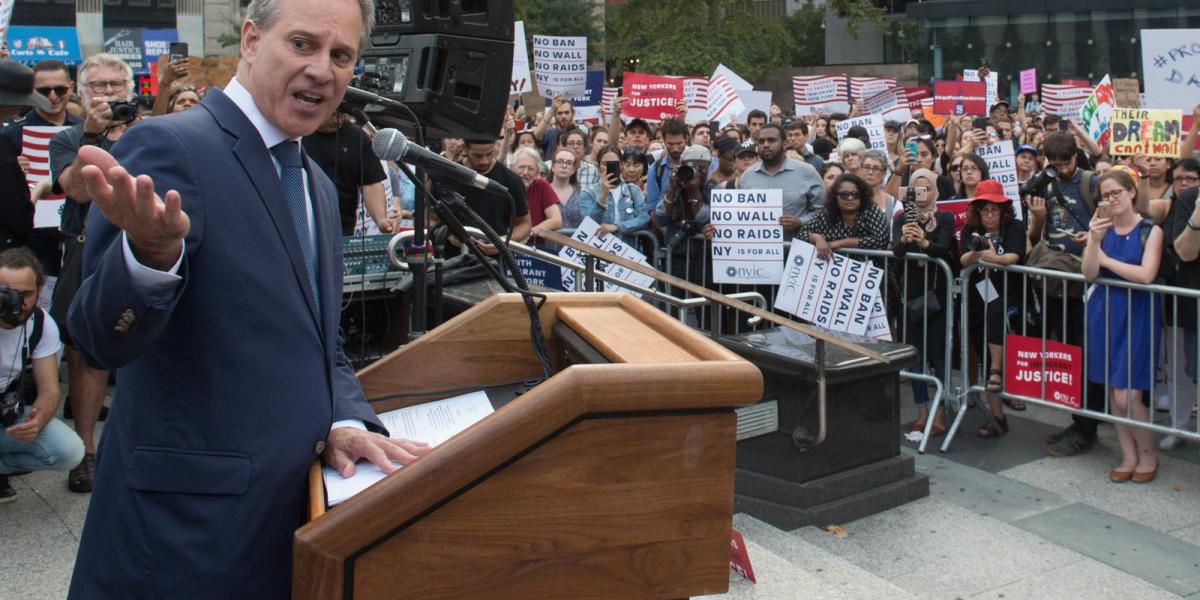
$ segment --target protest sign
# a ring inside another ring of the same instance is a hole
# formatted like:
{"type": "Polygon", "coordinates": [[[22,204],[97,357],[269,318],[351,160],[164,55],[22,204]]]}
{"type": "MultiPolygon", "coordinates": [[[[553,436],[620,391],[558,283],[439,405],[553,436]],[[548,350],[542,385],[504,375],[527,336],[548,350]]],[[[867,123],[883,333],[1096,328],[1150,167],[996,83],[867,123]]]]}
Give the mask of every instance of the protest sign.
{"type": "MultiPolygon", "coordinates": [[[[598,120],[604,76],[604,72],[599,70],[587,71],[587,84],[583,93],[570,98],[577,122],[593,122],[598,120]]],[[[549,99],[544,99],[545,106],[549,107],[553,102],[549,99]]]]}
{"type": "Polygon", "coordinates": [[[769,115],[772,102],[772,92],[768,91],[745,90],[736,92],[744,105],[744,109],[737,114],[737,121],[742,124],[747,124],[749,113],[755,110],[760,110],[765,114],[769,115]]]}
{"type": "Polygon", "coordinates": [[[694,124],[705,120],[707,115],[708,79],[702,77],[683,77],[679,78],[683,83],[683,101],[688,105],[688,111],[685,120],[686,124],[694,124]]]}
{"type": "Polygon", "coordinates": [[[946,81],[935,81],[934,86],[934,103],[933,110],[936,114],[958,116],[963,115],[988,116],[988,105],[986,97],[986,83],[980,82],[946,81]]]}
{"type": "Polygon", "coordinates": [[[614,111],[614,106],[615,100],[618,95],[620,88],[604,86],[602,89],[601,105],[606,113],[611,115],[614,111]]]}
{"type": "Polygon", "coordinates": [[[1020,93],[1023,94],[1037,93],[1037,72],[1036,68],[1022,70],[1020,73],[1020,93]]]}
{"type": "Polygon", "coordinates": [[[883,91],[868,98],[864,102],[864,113],[869,114],[881,115],[885,120],[896,120],[902,122],[910,118],[911,113],[906,92],[903,88],[895,87],[883,91]]]}
{"type": "Polygon", "coordinates": [[[1004,196],[1013,201],[1014,212],[1017,219],[1023,219],[1020,200],[1013,143],[1010,139],[1001,142],[979,146],[974,153],[983,158],[988,168],[989,178],[1001,183],[1004,187],[1004,196]]]}
{"type": "Polygon", "coordinates": [[[865,99],[880,93],[888,89],[896,87],[896,82],[895,78],[881,77],[850,77],[850,96],[855,99],[865,99]]]}
{"type": "Polygon", "coordinates": [[[743,536],[735,529],[731,529],[730,564],[730,568],[746,579],[754,583],[757,581],[753,570],[743,536]]]}
{"type": "Polygon", "coordinates": [[[810,114],[814,111],[822,115],[829,115],[835,113],[848,113],[850,109],[848,83],[845,75],[829,75],[827,76],[796,76],[792,78],[793,86],[794,114],[799,115],[810,114]]]}
{"type": "Polygon", "coordinates": [[[885,121],[881,115],[867,115],[838,122],[836,128],[836,132],[839,140],[844,138],[848,132],[850,128],[856,125],[861,125],[867,130],[870,141],[869,149],[879,150],[888,155],[886,137],[884,129],[885,121]]]}
{"type": "MultiPolygon", "coordinates": [[[[792,241],[784,266],[774,307],[823,328],[858,335],[867,335],[873,322],[886,324],[886,313],[880,289],[884,279],[884,270],[868,262],[855,260],[836,253],[828,260],[818,258],[815,246],[797,238],[792,241]]],[[[876,331],[877,339],[883,339],[886,334],[876,331]]]]}
{"type": "MultiPolygon", "coordinates": [[[[29,160],[28,170],[25,175],[27,183],[32,186],[51,179],[49,157],[49,144],[55,134],[67,128],[66,126],[30,126],[23,126],[21,154],[29,160]]],[[[34,228],[60,228],[61,216],[64,205],[65,194],[43,196],[36,204],[34,216],[34,228]]]]}
{"type": "Polygon", "coordinates": [[[0,0],[0,42],[5,42],[7,39],[7,33],[11,20],[12,12],[15,4],[15,0],[0,0]]]}
{"type": "Polygon", "coordinates": [[[563,96],[568,97],[580,94],[585,90],[587,83],[587,37],[543,36],[534,35],[533,40],[533,59],[535,76],[539,95],[548,98],[563,96]]]}
{"type": "Polygon", "coordinates": [[[1114,91],[1109,76],[1105,76],[1085,101],[1079,113],[1079,121],[1085,133],[1094,141],[1102,146],[1106,144],[1106,137],[1113,110],[1116,105],[1114,91]]]}
{"type": "Polygon", "coordinates": [[[911,111],[920,111],[922,107],[922,101],[926,99],[930,99],[930,91],[928,86],[907,86],[903,88],[908,102],[910,114],[904,118],[906,120],[911,119],[911,111]]]}
{"type": "MultiPolygon", "coordinates": [[[[999,101],[998,90],[998,73],[989,71],[986,76],[982,81],[986,84],[987,109],[990,111],[991,106],[999,101]]],[[[968,82],[980,82],[979,70],[973,69],[963,69],[963,81],[968,82]]]]}
{"type": "MultiPolygon", "coordinates": [[[[536,257],[514,251],[513,258],[519,270],[530,285],[549,289],[565,291],[574,291],[563,286],[561,267],[536,257]]],[[[552,248],[537,246],[538,249],[548,253],[553,253],[552,248]]],[[[505,267],[505,276],[512,277],[511,270],[505,267]]]]}
{"type": "Polygon", "coordinates": [[[949,212],[954,216],[955,222],[955,235],[956,239],[960,239],[962,230],[964,226],[971,199],[962,199],[960,200],[939,200],[937,203],[938,210],[949,212]]]}
{"type": "MultiPolygon", "coordinates": [[[[589,217],[585,217],[572,235],[572,239],[601,250],[615,254],[636,263],[649,266],[645,256],[615,235],[602,232],[598,223],[589,217]]],[[[620,280],[651,289],[655,283],[653,278],[621,266],[598,261],[595,268],[620,280]]],[[[587,254],[565,245],[559,252],[559,257],[581,266],[585,264],[587,254]]],[[[573,292],[576,285],[576,271],[562,266],[560,274],[561,288],[573,292]]],[[[631,294],[641,298],[641,293],[620,285],[611,285],[609,290],[631,294]]],[[[595,290],[600,291],[605,287],[597,280],[595,290]]]]}
{"type": "Polygon", "coordinates": [[[622,108],[622,117],[629,119],[640,118],[649,121],[660,121],[676,117],[678,105],[683,98],[683,83],[679,78],[644,74],[633,72],[624,73],[622,95],[626,100],[622,108]]]}
{"type": "Polygon", "coordinates": [[[931,123],[936,128],[940,128],[944,126],[947,120],[946,116],[936,113],[934,109],[934,98],[921,99],[921,111],[925,119],[931,123]]]}
{"type": "Polygon", "coordinates": [[[1080,347],[1061,343],[1056,341],[1010,334],[1006,336],[1005,351],[1005,393],[1040,399],[1077,409],[1081,408],[1082,370],[1082,351],[1080,347]]]}
{"type": "Polygon", "coordinates": [[[733,90],[737,91],[750,90],[754,89],[750,83],[723,64],[719,64],[710,78],[710,80],[718,76],[723,76],[730,85],[733,90]]]}
{"type": "Polygon", "coordinates": [[[1141,31],[1142,73],[1145,83],[1145,102],[1141,105],[1163,109],[1179,109],[1189,114],[1200,101],[1200,29],[1159,29],[1141,31]]]}
{"type": "Polygon", "coordinates": [[[513,63],[510,86],[510,95],[518,95],[533,91],[530,79],[530,67],[523,21],[515,21],[514,28],[513,63]]]}
{"type": "Polygon", "coordinates": [[[1144,154],[1155,157],[1179,158],[1182,127],[1182,111],[1175,109],[1139,109],[1117,108],[1113,112],[1110,131],[1109,149],[1112,156],[1128,156],[1138,154],[1144,154]]]}
{"type": "Polygon", "coordinates": [[[1140,108],[1140,84],[1136,78],[1113,78],[1112,83],[1117,106],[1125,108],[1140,108]]]}
{"type": "Polygon", "coordinates": [[[1092,87],[1081,87],[1073,85],[1055,84],[1042,84],[1041,100],[1042,108],[1044,113],[1076,120],[1083,105],[1092,92],[1092,87]]]}
{"type": "Polygon", "coordinates": [[[712,190],[710,201],[710,220],[715,229],[712,239],[712,270],[714,283],[753,284],[776,284],[782,275],[784,245],[782,227],[779,223],[783,205],[781,189],[769,190],[712,190]]]}
{"type": "Polygon", "coordinates": [[[731,121],[739,114],[745,110],[745,105],[740,98],[738,92],[734,90],[730,82],[721,74],[715,74],[710,79],[708,87],[708,103],[706,115],[709,121],[717,123],[731,121]]]}

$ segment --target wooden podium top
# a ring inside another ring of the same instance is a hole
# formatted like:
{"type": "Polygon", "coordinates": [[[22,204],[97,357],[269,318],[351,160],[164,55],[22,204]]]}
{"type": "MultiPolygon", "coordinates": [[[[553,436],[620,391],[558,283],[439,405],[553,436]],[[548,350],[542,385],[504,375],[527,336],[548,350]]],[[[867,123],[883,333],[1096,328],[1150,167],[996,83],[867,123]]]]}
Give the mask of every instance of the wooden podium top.
{"type": "MultiPolygon", "coordinates": [[[[618,544],[560,548],[558,553],[578,553],[576,560],[606,556],[620,562],[639,545],[668,543],[693,554],[689,561],[710,567],[701,575],[662,569],[655,578],[681,579],[649,595],[634,593],[625,597],[682,597],[697,589],[725,588],[736,422],[731,408],[756,402],[763,391],[761,375],[753,365],[647,304],[626,294],[551,294],[539,313],[557,373],[425,456],[327,512],[319,467],[313,469],[311,521],[296,532],[293,596],[299,597],[368,597],[373,578],[365,574],[375,556],[405,563],[404,554],[386,550],[394,542],[423,555],[410,557],[425,566],[406,575],[416,580],[438,560],[450,560],[446,546],[424,547],[430,538],[464,530],[445,521],[464,518],[457,510],[473,505],[486,514],[470,517],[476,535],[492,540],[542,538],[571,546],[584,531],[597,526],[618,531],[627,523],[638,524],[618,544]],[[561,321],[609,360],[610,364],[568,364],[552,329],[561,321]],[[531,500],[528,492],[558,485],[577,490],[562,498],[531,500]],[[551,502],[563,519],[528,514],[537,501],[551,502]],[[647,510],[658,516],[646,522],[647,510]],[[619,493],[610,484],[621,480],[619,493]]],[[[541,377],[541,370],[529,343],[529,322],[522,299],[513,293],[491,298],[360,372],[359,381],[379,412],[477,389],[541,377]]],[[[512,586],[567,584],[564,568],[526,575],[512,586]]],[[[547,548],[522,547],[514,552],[528,562],[547,548]]],[[[465,569],[479,557],[459,547],[465,569]]],[[[389,562],[386,572],[405,570],[389,562]]]]}

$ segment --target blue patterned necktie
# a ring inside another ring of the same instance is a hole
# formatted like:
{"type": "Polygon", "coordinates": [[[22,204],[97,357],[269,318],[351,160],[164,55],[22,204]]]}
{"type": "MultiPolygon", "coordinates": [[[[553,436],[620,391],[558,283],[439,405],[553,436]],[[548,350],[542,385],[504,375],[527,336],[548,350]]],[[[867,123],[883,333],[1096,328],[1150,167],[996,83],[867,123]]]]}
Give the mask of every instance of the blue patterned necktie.
{"type": "Polygon", "coordinates": [[[320,307],[316,275],[316,260],[313,240],[309,230],[303,180],[303,170],[299,142],[286,140],[271,148],[271,152],[281,167],[280,176],[283,192],[299,241],[313,294],[319,311],[320,307]]]}

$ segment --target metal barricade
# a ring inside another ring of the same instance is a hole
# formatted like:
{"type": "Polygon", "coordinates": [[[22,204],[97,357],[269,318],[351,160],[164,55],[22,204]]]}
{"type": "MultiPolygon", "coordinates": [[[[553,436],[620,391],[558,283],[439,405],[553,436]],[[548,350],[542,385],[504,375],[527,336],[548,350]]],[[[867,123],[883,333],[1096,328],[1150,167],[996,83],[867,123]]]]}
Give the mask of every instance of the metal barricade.
{"type": "MultiPolygon", "coordinates": [[[[1173,370],[1190,356],[1193,364],[1200,352],[1200,341],[1193,338],[1180,351],[1185,333],[1175,326],[1164,332],[1164,316],[1179,315],[1184,310],[1200,310],[1200,290],[1161,285],[1144,285],[1121,280],[1099,279],[1090,283],[1080,274],[1021,266],[1000,266],[981,262],[963,269],[960,308],[962,378],[959,393],[960,401],[973,393],[989,393],[995,398],[1017,400],[1095,419],[1200,441],[1200,425],[1188,428],[1189,408],[1200,401],[1200,388],[1189,399],[1179,395],[1179,377],[1172,377],[1169,389],[1173,411],[1170,425],[1155,423],[1153,404],[1158,394],[1156,372],[1165,362],[1173,370]],[[992,343],[987,352],[1003,365],[1008,352],[1008,332],[1042,340],[1039,355],[1045,358],[1049,341],[1057,341],[1081,348],[1080,406],[1076,408],[1048,396],[1048,373],[1044,361],[1036,378],[1041,392],[1035,396],[1009,393],[1002,372],[999,392],[989,392],[987,386],[969,381],[980,369],[970,367],[972,346],[981,351],[980,341],[992,343]],[[1148,384],[1149,409],[1125,396],[1123,409],[1113,406],[1111,392],[1130,388],[1140,380],[1148,384]],[[1112,371],[1112,355],[1124,352],[1124,373],[1112,371]],[[1134,369],[1135,358],[1145,360],[1145,369],[1134,369]],[[1146,353],[1132,347],[1142,343],[1147,340],[1146,353]],[[984,293],[996,295],[990,302],[984,302],[984,293]],[[1109,384],[1125,382],[1120,387],[1109,384]]],[[[948,448],[966,412],[961,410],[948,431],[941,450],[948,448]]],[[[985,401],[978,403],[990,424],[997,425],[985,401]]]]}

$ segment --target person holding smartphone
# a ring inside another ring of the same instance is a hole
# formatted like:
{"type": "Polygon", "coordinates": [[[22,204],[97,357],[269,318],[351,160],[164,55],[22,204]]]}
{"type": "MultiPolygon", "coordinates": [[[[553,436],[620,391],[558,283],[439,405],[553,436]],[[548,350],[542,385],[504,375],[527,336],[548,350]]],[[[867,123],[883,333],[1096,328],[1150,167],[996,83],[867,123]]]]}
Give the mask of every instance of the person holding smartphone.
{"type": "Polygon", "coordinates": [[[602,167],[600,182],[595,186],[593,194],[583,196],[584,201],[583,212],[601,225],[601,231],[617,234],[628,243],[633,243],[633,234],[638,231],[646,230],[649,223],[649,214],[645,207],[645,198],[640,188],[635,184],[623,181],[621,175],[622,152],[614,146],[605,146],[598,154],[598,164],[602,167]]]}

